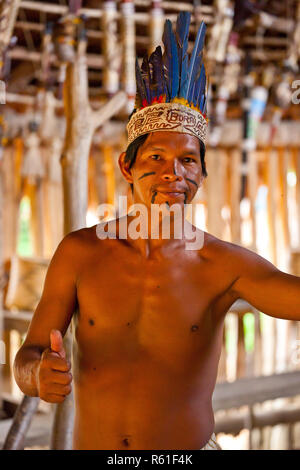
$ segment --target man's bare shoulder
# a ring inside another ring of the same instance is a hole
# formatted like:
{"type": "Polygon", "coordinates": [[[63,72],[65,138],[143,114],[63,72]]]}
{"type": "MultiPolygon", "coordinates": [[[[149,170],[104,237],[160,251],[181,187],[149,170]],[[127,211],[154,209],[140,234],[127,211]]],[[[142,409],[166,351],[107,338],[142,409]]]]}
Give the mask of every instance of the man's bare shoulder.
{"type": "Polygon", "coordinates": [[[64,236],[57,248],[56,252],[54,256],[58,257],[58,256],[62,257],[66,260],[70,259],[74,263],[79,259],[85,256],[88,252],[89,247],[93,247],[97,240],[96,231],[96,226],[79,229],[74,231],[73,231],[64,236]]]}
{"type": "Polygon", "coordinates": [[[203,230],[204,236],[204,240],[203,249],[208,256],[221,256],[219,255],[227,256],[231,254],[237,254],[241,247],[237,245],[230,242],[225,241],[203,230]]]}
{"type": "Polygon", "coordinates": [[[256,269],[263,265],[273,266],[270,262],[252,250],[234,243],[220,239],[209,233],[205,232],[205,244],[204,242],[205,253],[212,258],[221,260],[225,265],[225,263],[236,267],[238,272],[249,269],[256,269]]]}

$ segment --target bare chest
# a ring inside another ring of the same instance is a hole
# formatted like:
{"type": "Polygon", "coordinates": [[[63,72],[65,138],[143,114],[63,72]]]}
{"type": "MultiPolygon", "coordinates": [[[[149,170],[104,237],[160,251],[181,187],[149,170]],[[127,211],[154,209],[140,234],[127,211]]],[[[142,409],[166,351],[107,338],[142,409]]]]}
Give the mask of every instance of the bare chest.
{"type": "Polygon", "coordinates": [[[143,259],[139,256],[122,250],[117,250],[107,256],[103,256],[86,267],[79,278],[77,292],[79,307],[79,312],[76,322],[76,336],[81,349],[88,353],[98,351],[103,359],[116,357],[127,359],[149,354],[154,355],[156,359],[169,362],[176,361],[186,361],[195,351],[207,348],[218,331],[211,313],[211,305],[219,293],[221,287],[214,278],[210,268],[194,254],[184,257],[179,253],[173,257],[161,257],[157,259],[143,259]]]}

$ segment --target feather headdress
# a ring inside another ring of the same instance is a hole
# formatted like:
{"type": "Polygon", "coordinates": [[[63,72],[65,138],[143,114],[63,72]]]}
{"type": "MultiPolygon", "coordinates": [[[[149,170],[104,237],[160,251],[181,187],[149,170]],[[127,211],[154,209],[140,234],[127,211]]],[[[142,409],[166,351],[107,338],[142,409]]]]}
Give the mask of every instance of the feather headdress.
{"type": "Polygon", "coordinates": [[[207,97],[207,85],[205,69],[203,61],[203,50],[206,28],[204,21],[200,24],[191,56],[188,53],[188,40],[190,21],[190,12],[180,12],[177,18],[175,33],[173,30],[171,21],[166,19],[162,39],[164,46],[164,54],[159,45],[148,59],[147,53],[143,58],[141,69],[136,58],[136,92],[135,107],[127,125],[128,135],[128,145],[140,135],[157,130],[175,131],[195,135],[205,141],[207,125],[206,113],[207,97]]]}

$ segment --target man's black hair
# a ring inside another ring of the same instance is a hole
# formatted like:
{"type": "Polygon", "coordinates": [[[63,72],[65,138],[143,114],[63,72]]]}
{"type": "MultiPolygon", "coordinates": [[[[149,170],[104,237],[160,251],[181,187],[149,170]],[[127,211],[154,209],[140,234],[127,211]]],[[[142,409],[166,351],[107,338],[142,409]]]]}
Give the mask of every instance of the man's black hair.
{"type": "MultiPolygon", "coordinates": [[[[139,146],[140,147],[144,143],[147,138],[149,134],[148,132],[147,134],[143,134],[138,137],[132,142],[131,142],[127,148],[125,157],[125,161],[126,163],[130,162],[129,168],[131,168],[135,162],[139,146]]],[[[205,159],[205,145],[199,138],[200,149],[200,153],[202,169],[202,174],[203,172],[204,177],[207,177],[207,173],[205,159]]],[[[130,184],[132,190],[133,192],[133,184],[130,184]]]]}

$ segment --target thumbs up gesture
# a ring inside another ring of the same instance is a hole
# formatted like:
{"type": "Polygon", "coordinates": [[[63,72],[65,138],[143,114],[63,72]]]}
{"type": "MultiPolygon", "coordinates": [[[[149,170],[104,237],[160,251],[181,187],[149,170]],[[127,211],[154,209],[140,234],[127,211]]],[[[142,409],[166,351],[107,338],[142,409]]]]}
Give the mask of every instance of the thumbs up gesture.
{"type": "Polygon", "coordinates": [[[66,359],[66,354],[63,345],[63,339],[60,331],[56,330],[52,330],[50,333],[50,347],[43,351],[37,372],[37,377],[36,379],[39,396],[42,400],[52,403],[59,403],[63,402],[65,398],[71,391],[72,374],[70,373],[71,365],[66,359]]]}
{"type": "Polygon", "coordinates": [[[64,359],[65,359],[66,356],[65,351],[63,345],[63,339],[61,334],[60,331],[56,330],[52,330],[50,333],[50,348],[52,351],[57,353],[58,355],[64,359]]]}

